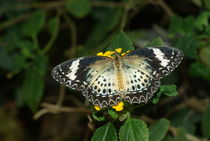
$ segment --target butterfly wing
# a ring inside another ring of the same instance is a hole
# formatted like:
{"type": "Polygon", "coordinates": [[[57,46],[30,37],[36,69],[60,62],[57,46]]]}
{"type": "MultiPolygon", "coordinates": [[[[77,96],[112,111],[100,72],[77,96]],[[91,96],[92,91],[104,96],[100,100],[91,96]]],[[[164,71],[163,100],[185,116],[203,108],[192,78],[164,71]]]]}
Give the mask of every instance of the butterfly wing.
{"type": "Polygon", "coordinates": [[[176,48],[162,47],[146,47],[148,48],[143,48],[135,50],[127,54],[126,56],[136,56],[143,57],[152,69],[154,74],[153,74],[155,78],[159,79],[164,77],[166,76],[170,73],[179,65],[182,60],[184,55],[182,51],[176,48]]]}
{"type": "Polygon", "coordinates": [[[117,80],[112,62],[109,61],[105,62],[105,61],[103,62],[98,64],[97,62],[89,67],[91,68],[87,75],[91,75],[87,81],[89,85],[88,89],[82,93],[87,97],[85,98],[89,99],[95,105],[97,105],[102,108],[103,107],[114,105],[116,105],[122,99],[120,95],[118,95],[118,91],[116,82],[117,80]],[[97,73],[98,74],[92,74],[92,71],[98,70],[97,73]]]}
{"type": "Polygon", "coordinates": [[[112,60],[111,58],[99,56],[94,56],[90,57],[83,57],[70,60],[63,63],[55,67],[52,71],[52,75],[54,79],[62,84],[63,84],[72,89],[82,91],[82,94],[90,101],[95,105],[97,105],[101,107],[105,107],[108,105],[116,105],[120,98],[119,96],[115,95],[116,90],[115,89],[115,77],[113,69],[112,60]]]}
{"type": "Polygon", "coordinates": [[[183,52],[177,49],[162,47],[152,47],[150,48],[145,48],[134,50],[135,51],[129,53],[125,56],[123,58],[123,73],[125,77],[126,85],[126,93],[124,99],[130,103],[143,103],[148,101],[158,89],[160,85],[160,79],[166,76],[167,75],[177,67],[180,63],[183,57],[183,52]]]}
{"type": "Polygon", "coordinates": [[[89,70],[88,67],[92,64],[105,60],[107,58],[96,56],[92,57],[83,57],[69,60],[65,62],[60,64],[53,69],[51,74],[54,79],[62,84],[63,84],[72,89],[77,90],[83,91],[87,86],[87,81],[86,83],[87,77],[87,75],[86,75],[89,70]]]}

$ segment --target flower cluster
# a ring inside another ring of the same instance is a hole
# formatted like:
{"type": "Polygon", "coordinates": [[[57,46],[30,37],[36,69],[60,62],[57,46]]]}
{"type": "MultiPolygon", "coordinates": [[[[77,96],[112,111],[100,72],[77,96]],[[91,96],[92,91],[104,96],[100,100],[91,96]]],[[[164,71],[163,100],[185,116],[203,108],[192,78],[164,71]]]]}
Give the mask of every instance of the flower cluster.
{"type": "Polygon", "coordinates": [[[97,53],[97,56],[103,56],[112,57],[110,56],[116,52],[120,54],[122,56],[123,56],[129,52],[131,52],[129,50],[126,52],[122,52],[122,48],[119,48],[115,49],[115,51],[106,51],[105,53],[101,52],[97,53]]]}
{"type": "MultiPolygon", "coordinates": [[[[120,102],[116,105],[115,105],[111,107],[117,111],[122,111],[123,109],[124,103],[122,102],[120,102]]],[[[100,111],[102,109],[98,106],[94,106],[95,110],[100,111]]]]}

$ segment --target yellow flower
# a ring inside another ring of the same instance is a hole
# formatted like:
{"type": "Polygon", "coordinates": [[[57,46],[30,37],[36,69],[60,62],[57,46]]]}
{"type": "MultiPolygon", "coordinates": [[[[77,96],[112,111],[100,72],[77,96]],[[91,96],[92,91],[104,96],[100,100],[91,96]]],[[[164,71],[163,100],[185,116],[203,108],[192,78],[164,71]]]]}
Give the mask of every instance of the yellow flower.
{"type": "Polygon", "coordinates": [[[97,56],[103,56],[103,52],[99,52],[98,54],[97,52],[97,56]]]}
{"type": "Polygon", "coordinates": [[[128,52],[121,53],[121,56],[123,56],[130,52],[130,50],[126,51],[128,52]]]}
{"type": "Polygon", "coordinates": [[[118,48],[116,49],[114,50],[116,51],[106,51],[105,53],[101,52],[97,53],[97,56],[105,56],[113,58],[112,57],[111,55],[115,53],[116,52],[120,54],[122,56],[123,56],[129,52],[131,51],[129,50],[126,52],[122,52],[122,48],[118,48]]]}
{"type": "Polygon", "coordinates": [[[115,52],[113,51],[107,51],[104,53],[104,56],[112,57],[110,56],[115,52]]]}
{"type": "Polygon", "coordinates": [[[123,109],[124,103],[122,102],[120,102],[116,105],[111,107],[117,111],[122,111],[123,109]]]}
{"type": "Polygon", "coordinates": [[[100,111],[102,109],[100,107],[95,105],[95,107],[94,105],[95,110],[100,111]]]}
{"type": "Polygon", "coordinates": [[[118,48],[114,50],[118,53],[121,53],[122,49],[123,48],[118,48]]]}

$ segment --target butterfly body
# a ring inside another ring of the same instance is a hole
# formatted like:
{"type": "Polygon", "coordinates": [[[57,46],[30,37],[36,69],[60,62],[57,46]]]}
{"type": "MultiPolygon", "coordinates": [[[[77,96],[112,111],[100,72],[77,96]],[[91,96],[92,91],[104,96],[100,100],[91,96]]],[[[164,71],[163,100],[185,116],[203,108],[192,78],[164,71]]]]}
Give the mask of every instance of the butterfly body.
{"type": "Polygon", "coordinates": [[[123,100],[124,100],[130,103],[144,103],[148,101],[153,95],[158,88],[160,84],[160,79],[167,75],[177,67],[183,58],[183,54],[180,50],[172,48],[162,47],[153,47],[149,48],[144,48],[135,50],[122,56],[121,54],[115,53],[111,57],[101,56],[96,56],[84,57],[72,59],[57,66],[53,69],[52,74],[53,78],[63,84],[73,89],[81,91],[84,96],[95,105],[97,105],[102,108],[103,107],[114,105],[123,100]]]}

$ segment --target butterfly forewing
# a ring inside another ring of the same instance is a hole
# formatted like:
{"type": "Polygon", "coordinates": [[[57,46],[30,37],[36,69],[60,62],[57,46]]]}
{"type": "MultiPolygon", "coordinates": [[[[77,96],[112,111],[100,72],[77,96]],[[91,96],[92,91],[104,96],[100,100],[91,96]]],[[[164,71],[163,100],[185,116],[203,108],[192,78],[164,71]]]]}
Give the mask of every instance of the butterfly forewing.
{"type": "Polygon", "coordinates": [[[164,47],[150,47],[146,48],[143,48],[135,50],[127,54],[127,56],[137,56],[145,58],[145,60],[151,67],[152,68],[154,77],[158,79],[162,78],[166,76],[176,68],[180,63],[183,58],[184,55],[182,51],[178,49],[174,48],[164,47]]]}
{"type": "MultiPolygon", "coordinates": [[[[90,69],[89,66],[96,63],[107,59],[108,58],[97,56],[90,57],[92,56],[88,57],[83,57],[69,60],[55,67],[52,72],[52,75],[54,79],[62,84],[65,84],[66,86],[76,90],[80,90],[82,91],[88,87],[87,81],[88,73],[90,69]]],[[[94,71],[93,73],[95,73],[94,71]]]]}

